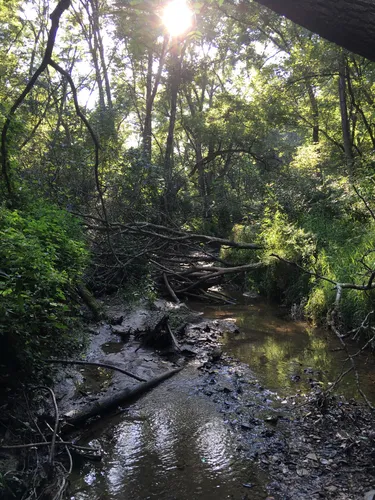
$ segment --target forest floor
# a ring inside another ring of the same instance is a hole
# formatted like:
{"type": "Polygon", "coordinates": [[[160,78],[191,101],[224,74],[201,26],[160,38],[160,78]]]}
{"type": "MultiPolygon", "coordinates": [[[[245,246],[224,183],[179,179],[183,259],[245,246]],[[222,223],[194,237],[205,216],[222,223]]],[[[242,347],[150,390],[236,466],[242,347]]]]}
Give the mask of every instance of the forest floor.
{"type": "MultiPolygon", "coordinates": [[[[266,472],[269,479],[266,489],[270,499],[316,500],[321,499],[354,500],[375,498],[375,432],[373,426],[373,413],[366,407],[353,400],[349,401],[337,396],[325,397],[318,389],[305,396],[297,395],[282,399],[275,393],[262,386],[248,366],[228,356],[221,351],[220,338],[225,331],[235,335],[239,332],[235,323],[221,320],[207,321],[184,306],[177,306],[160,300],[151,305],[125,311],[123,304],[111,302],[106,308],[109,320],[90,326],[90,338],[85,360],[116,365],[148,380],[176,367],[193,363],[199,374],[199,382],[196,389],[200,395],[212,401],[236,440],[236,450],[242,460],[252,462],[266,472]],[[142,345],[142,332],[156,324],[167,313],[171,329],[178,332],[179,352],[171,347],[161,349],[142,345]]],[[[136,386],[138,382],[120,373],[89,366],[80,367],[71,366],[60,369],[55,389],[60,415],[68,414],[126,387],[136,386]]],[[[256,483],[249,482],[242,499],[265,498],[256,483]]]]}

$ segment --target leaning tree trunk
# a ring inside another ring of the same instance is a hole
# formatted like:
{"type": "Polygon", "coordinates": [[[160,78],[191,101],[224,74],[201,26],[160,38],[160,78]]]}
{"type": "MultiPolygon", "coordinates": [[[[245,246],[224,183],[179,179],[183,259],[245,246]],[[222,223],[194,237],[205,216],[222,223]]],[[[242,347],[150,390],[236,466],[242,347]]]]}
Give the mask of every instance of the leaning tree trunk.
{"type": "Polygon", "coordinates": [[[288,18],[294,22],[351,51],[375,61],[375,0],[268,0],[255,0],[259,3],[288,18]]]}

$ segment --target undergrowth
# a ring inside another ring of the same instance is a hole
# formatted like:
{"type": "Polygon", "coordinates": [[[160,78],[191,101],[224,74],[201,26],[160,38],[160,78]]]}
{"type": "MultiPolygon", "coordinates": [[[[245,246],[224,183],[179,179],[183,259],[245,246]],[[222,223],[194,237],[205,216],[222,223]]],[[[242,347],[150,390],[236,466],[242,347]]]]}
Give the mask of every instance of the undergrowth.
{"type": "Polygon", "coordinates": [[[81,278],[89,257],[79,224],[75,218],[66,212],[46,203],[36,203],[23,210],[12,210],[4,207],[0,208],[0,375],[4,385],[11,385],[15,372],[18,379],[34,378],[43,371],[43,359],[54,354],[67,355],[81,342],[78,332],[78,311],[74,299],[74,288],[81,278]]]}

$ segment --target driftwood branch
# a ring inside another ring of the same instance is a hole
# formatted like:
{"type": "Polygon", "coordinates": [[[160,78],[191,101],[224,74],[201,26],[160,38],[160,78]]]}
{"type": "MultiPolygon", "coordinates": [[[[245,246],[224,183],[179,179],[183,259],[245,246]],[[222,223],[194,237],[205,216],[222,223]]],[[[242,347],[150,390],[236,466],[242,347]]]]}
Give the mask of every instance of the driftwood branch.
{"type": "Polygon", "coordinates": [[[51,396],[54,408],[55,416],[55,423],[53,431],[50,450],[49,459],[49,465],[50,469],[49,473],[52,474],[53,470],[55,453],[56,439],[58,433],[59,421],[59,412],[57,404],[56,397],[53,390],[46,386],[39,386],[34,389],[39,389],[44,390],[49,392],[51,396]]]}
{"type": "Polygon", "coordinates": [[[258,269],[265,266],[262,262],[258,262],[260,263],[256,263],[228,268],[218,268],[217,272],[208,273],[204,276],[194,283],[188,286],[183,289],[178,290],[176,293],[184,293],[189,291],[195,288],[199,288],[203,283],[228,274],[247,272],[248,271],[258,269]]]}
{"type": "MultiPolygon", "coordinates": [[[[178,228],[136,220],[126,223],[109,223],[115,250],[121,257],[123,263],[121,267],[111,260],[108,251],[102,251],[96,265],[96,274],[98,282],[106,280],[112,283],[117,281],[120,285],[127,273],[127,265],[133,264],[139,259],[144,263],[145,258],[151,266],[151,275],[154,281],[164,293],[177,303],[189,293],[194,290],[199,294],[213,285],[220,284],[226,280],[229,275],[253,271],[264,266],[262,262],[254,262],[239,266],[234,266],[220,257],[220,248],[228,248],[254,251],[264,248],[256,243],[240,242],[224,238],[185,231],[178,228]]],[[[109,229],[103,219],[94,215],[80,214],[74,214],[84,218],[86,227],[91,230],[105,233],[109,229]]]]}
{"type": "Polygon", "coordinates": [[[166,273],[164,271],[163,275],[163,279],[166,287],[169,293],[173,299],[176,304],[180,303],[180,302],[177,296],[172,288],[169,283],[166,273]]]}
{"type": "MultiPolygon", "coordinates": [[[[1,445],[0,450],[11,450],[24,449],[38,447],[48,446],[52,444],[52,441],[42,441],[44,442],[29,443],[25,444],[11,445],[1,445]]],[[[78,445],[73,442],[69,441],[57,441],[54,446],[62,445],[86,451],[99,452],[99,448],[83,446],[78,445]]]]}
{"type": "Polygon", "coordinates": [[[76,285],[77,291],[82,300],[92,313],[95,321],[99,321],[105,317],[104,313],[100,305],[95,298],[88,289],[85,284],[81,282],[76,285]]]}
{"type": "Polygon", "coordinates": [[[167,320],[166,324],[166,328],[169,334],[173,344],[175,348],[179,351],[180,351],[180,347],[176,338],[172,331],[168,322],[167,320]]]}
{"type": "Polygon", "coordinates": [[[130,377],[136,380],[143,382],[148,382],[144,379],[128,371],[112,365],[104,363],[97,362],[93,362],[77,360],[52,359],[47,359],[46,362],[51,363],[65,364],[78,365],[84,365],[95,366],[117,371],[130,377]]]}

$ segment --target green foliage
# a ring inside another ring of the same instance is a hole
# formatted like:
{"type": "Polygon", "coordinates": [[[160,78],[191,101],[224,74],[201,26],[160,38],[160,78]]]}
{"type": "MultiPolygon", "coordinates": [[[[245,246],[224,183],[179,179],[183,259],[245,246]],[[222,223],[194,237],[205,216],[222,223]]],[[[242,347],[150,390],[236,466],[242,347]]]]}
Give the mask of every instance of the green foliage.
{"type": "Polygon", "coordinates": [[[141,150],[134,148],[129,148],[117,164],[115,169],[112,164],[112,169],[108,177],[109,200],[108,205],[113,217],[117,220],[121,220],[126,221],[130,211],[142,214],[141,217],[147,218],[155,214],[155,208],[159,202],[161,194],[158,167],[149,163],[141,150]]]}
{"type": "Polygon", "coordinates": [[[259,236],[259,238],[265,248],[262,257],[262,261],[268,264],[260,285],[261,290],[269,297],[273,299],[280,300],[287,304],[299,303],[308,291],[309,280],[306,275],[297,268],[273,256],[274,254],[285,260],[291,261],[301,266],[305,266],[309,267],[314,260],[314,256],[316,248],[316,243],[312,234],[307,232],[295,224],[289,222],[288,217],[278,209],[273,213],[271,209],[266,208],[259,236]]]}
{"type": "Polygon", "coordinates": [[[269,262],[274,259],[271,255],[273,253],[285,259],[291,260],[299,264],[307,264],[311,261],[315,248],[315,242],[313,236],[289,221],[287,215],[278,209],[273,214],[272,209],[267,207],[265,213],[260,234],[261,241],[263,241],[268,251],[268,255],[265,253],[266,261],[269,262]]]}
{"type": "Polygon", "coordinates": [[[273,256],[275,254],[282,258],[296,263],[302,266],[308,266],[315,260],[316,244],[315,239],[312,234],[307,232],[295,224],[289,222],[287,216],[278,209],[274,212],[267,206],[263,219],[260,224],[249,226],[235,225],[232,234],[234,241],[255,242],[264,245],[264,250],[256,252],[248,250],[229,249],[222,251],[221,256],[234,264],[242,264],[259,261],[266,263],[266,268],[249,273],[247,286],[259,290],[270,298],[275,300],[282,301],[287,304],[298,303],[308,293],[309,285],[309,280],[306,274],[273,256]]]}
{"type": "MultiPolygon", "coordinates": [[[[319,252],[315,268],[319,274],[337,282],[365,284],[369,276],[369,270],[375,268],[375,260],[373,252],[375,237],[375,228],[373,223],[369,223],[364,231],[363,225],[350,225],[343,222],[340,230],[340,223],[331,224],[332,230],[332,237],[319,252]]],[[[359,326],[368,312],[373,309],[374,292],[365,292],[356,290],[344,289],[340,302],[340,316],[343,328],[351,328],[359,326]]],[[[333,284],[326,281],[320,280],[315,282],[306,306],[306,313],[316,324],[324,321],[327,313],[333,306],[336,293],[333,284]]]]}
{"type": "MultiPolygon", "coordinates": [[[[19,208],[26,192],[95,217],[91,223],[100,225],[96,183],[102,187],[110,224],[142,220],[219,236],[231,235],[235,240],[263,243],[264,251],[222,250],[222,258],[236,264],[265,261],[268,269],[247,273],[247,285],[289,304],[308,298],[306,312],[317,320],[324,318],[336,294],[329,283],[316,280],[274,257],[272,253],[336,280],[362,282],[369,273],[359,262],[366,251],[369,270],[375,267],[371,260],[374,232],[364,202],[357,197],[349,184],[354,183],[371,210],[375,201],[374,113],[375,65],[353,55],[345,54],[345,79],[353,168],[349,179],[344,151],[338,80],[338,48],[254,3],[194,0],[195,22],[191,33],[172,41],[161,20],[162,1],[125,0],[126,8],[114,10],[107,1],[97,3],[84,0],[74,12],[66,12],[59,30],[59,43],[54,49],[54,58],[72,73],[81,104],[91,95],[84,112],[101,141],[99,172],[94,172],[92,139],[77,116],[68,84],[55,72],[42,74],[12,119],[7,137],[11,176],[19,208]],[[172,100],[177,106],[175,124],[172,118],[172,100]]],[[[80,230],[72,218],[55,208],[40,205],[17,212],[1,209],[0,277],[2,338],[10,334],[12,352],[34,359],[47,349],[48,341],[67,335],[69,291],[79,277],[87,259],[80,230]]],[[[41,58],[48,16],[42,4],[35,7],[35,18],[26,21],[20,2],[0,0],[1,55],[0,62],[0,119],[2,123],[41,58]]],[[[100,231],[91,233],[96,254],[92,268],[92,289],[108,291],[126,285],[125,296],[130,300],[136,295],[153,295],[149,263],[135,235],[121,231],[110,236],[100,231]],[[114,249],[124,266],[115,261],[114,249]]],[[[371,295],[346,291],[341,302],[344,323],[358,322],[372,300],[371,295]]]]}
{"type": "MultiPolygon", "coordinates": [[[[220,253],[220,257],[234,265],[248,264],[257,260],[257,253],[252,250],[242,249],[235,249],[228,247],[222,247],[220,253]]],[[[258,226],[255,225],[234,224],[230,237],[233,241],[237,242],[254,243],[258,238],[258,226]]]]}
{"type": "Polygon", "coordinates": [[[77,336],[73,331],[75,312],[70,300],[70,296],[88,261],[88,253],[83,242],[80,228],[76,220],[67,213],[55,207],[44,204],[36,204],[27,211],[20,211],[0,208],[0,318],[0,373],[4,378],[10,371],[18,370],[25,374],[35,374],[35,370],[40,368],[43,357],[63,352],[67,354],[77,336]]]}

